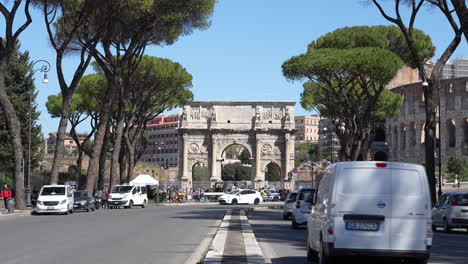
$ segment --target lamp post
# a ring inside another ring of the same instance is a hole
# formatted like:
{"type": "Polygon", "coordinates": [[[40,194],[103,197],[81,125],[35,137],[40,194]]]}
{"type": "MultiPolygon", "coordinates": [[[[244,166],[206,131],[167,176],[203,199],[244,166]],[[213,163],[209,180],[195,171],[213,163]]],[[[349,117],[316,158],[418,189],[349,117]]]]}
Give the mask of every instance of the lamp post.
{"type": "MultiPolygon", "coordinates": [[[[26,198],[26,207],[32,207],[31,200],[31,149],[32,127],[32,100],[33,90],[32,87],[29,91],[29,116],[28,139],[28,150],[27,175],[26,198]]],[[[39,68],[32,71],[32,76],[38,71],[44,74],[43,83],[48,83],[47,73],[50,69],[50,63],[45,60],[39,60],[32,63],[32,68],[39,63],[44,64],[39,68]]]]}

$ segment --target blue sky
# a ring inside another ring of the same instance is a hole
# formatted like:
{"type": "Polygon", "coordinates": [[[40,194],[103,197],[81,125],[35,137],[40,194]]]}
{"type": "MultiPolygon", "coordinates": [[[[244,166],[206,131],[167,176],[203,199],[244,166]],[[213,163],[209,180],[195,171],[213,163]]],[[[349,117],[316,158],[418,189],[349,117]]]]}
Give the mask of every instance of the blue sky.
{"type": "MultiPolygon", "coordinates": [[[[160,47],[151,47],[146,50],[148,55],[166,58],[179,62],[193,75],[193,90],[196,100],[285,100],[298,101],[303,85],[299,82],[289,82],[282,75],[281,66],[284,61],[293,56],[303,53],[310,42],[324,34],[340,27],[360,25],[389,25],[387,21],[382,18],[375,6],[362,4],[366,1],[354,0],[332,0],[326,1],[308,0],[219,0],[216,5],[211,27],[203,31],[195,31],[192,35],[183,37],[172,46],[160,47]]],[[[30,50],[31,60],[45,59],[54,64],[55,54],[49,44],[42,18],[38,12],[33,11],[33,24],[20,36],[23,50],[30,50]]],[[[448,24],[437,9],[424,8],[415,25],[430,35],[437,49],[435,59],[439,57],[453,36],[448,24]]],[[[58,120],[50,118],[45,107],[47,96],[51,94],[57,94],[59,90],[54,65],[49,73],[49,84],[42,84],[42,75],[36,74],[36,86],[39,91],[38,108],[42,113],[39,122],[43,126],[44,135],[57,130],[58,120]]],[[[453,58],[468,55],[467,43],[463,39],[453,58]]],[[[76,65],[76,58],[69,56],[65,73],[70,77],[73,73],[73,65],[76,65]]],[[[296,115],[309,115],[298,103],[296,107],[296,115]]],[[[83,126],[80,131],[86,131],[87,127],[83,126]]]]}

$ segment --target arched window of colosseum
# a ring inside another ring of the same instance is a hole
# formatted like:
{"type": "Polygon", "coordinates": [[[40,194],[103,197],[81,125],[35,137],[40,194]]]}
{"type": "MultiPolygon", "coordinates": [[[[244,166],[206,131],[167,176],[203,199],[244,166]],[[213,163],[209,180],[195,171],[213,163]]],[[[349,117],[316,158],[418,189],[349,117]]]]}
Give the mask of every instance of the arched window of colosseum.
{"type": "Polygon", "coordinates": [[[411,122],[409,126],[409,146],[412,147],[415,145],[416,145],[416,130],[415,123],[413,122],[411,122]]]}
{"type": "Polygon", "coordinates": [[[406,148],[406,131],[407,133],[405,125],[402,122],[400,129],[400,142],[401,150],[405,150],[406,148]]]}
{"type": "Polygon", "coordinates": [[[424,131],[425,122],[423,121],[421,121],[419,126],[420,132],[421,130],[420,144],[424,144],[425,142],[425,129],[424,131]]]}
{"type": "Polygon", "coordinates": [[[456,130],[455,121],[452,119],[447,121],[447,139],[448,147],[453,148],[455,147],[456,143],[456,130]]]}
{"type": "Polygon", "coordinates": [[[421,101],[424,102],[425,100],[424,92],[422,90],[421,95],[421,101]]]}
{"type": "Polygon", "coordinates": [[[453,93],[454,89],[453,91],[453,84],[454,83],[450,82],[449,87],[449,93],[453,93]]]}

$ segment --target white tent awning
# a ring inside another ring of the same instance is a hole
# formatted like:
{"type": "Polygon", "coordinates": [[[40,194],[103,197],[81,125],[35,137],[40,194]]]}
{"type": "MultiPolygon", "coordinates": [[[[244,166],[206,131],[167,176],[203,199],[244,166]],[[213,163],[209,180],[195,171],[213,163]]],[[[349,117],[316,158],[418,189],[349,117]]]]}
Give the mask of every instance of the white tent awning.
{"type": "Polygon", "coordinates": [[[148,175],[139,175],[128,184],[133,185],[138,185],[136,184],[145,185],[159,185],[159,181],[153,178],[152,176],[148,175]]]}

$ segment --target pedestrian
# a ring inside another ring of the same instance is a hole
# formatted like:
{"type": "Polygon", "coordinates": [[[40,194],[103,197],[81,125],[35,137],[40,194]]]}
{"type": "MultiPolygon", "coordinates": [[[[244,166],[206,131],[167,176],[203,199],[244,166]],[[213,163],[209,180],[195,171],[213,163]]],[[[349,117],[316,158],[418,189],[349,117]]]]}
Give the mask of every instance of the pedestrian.
{"type": "Polygon", "coordinates": [[[12,193],[11,190],[7,184],[5,184],[3,189],[2,189],[0,193],[0,197],[3,197],[4,200],[5,210],[7,210],[7,200],[12,197],[12,193]]]}

